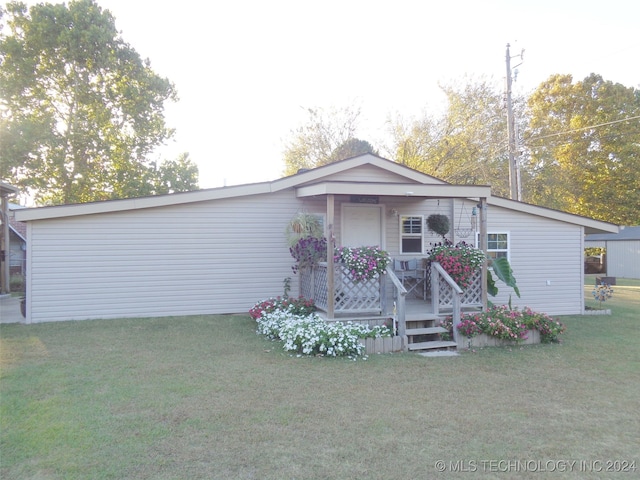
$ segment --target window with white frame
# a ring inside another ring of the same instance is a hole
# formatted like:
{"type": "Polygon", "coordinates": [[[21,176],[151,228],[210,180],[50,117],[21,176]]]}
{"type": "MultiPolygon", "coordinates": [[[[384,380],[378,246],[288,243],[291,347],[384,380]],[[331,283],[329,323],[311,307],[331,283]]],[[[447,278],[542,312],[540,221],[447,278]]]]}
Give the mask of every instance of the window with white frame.
{"type": "Polygon", "coordinates": [[[423,250],[423,234],[424,230],[423,225],[424,220],[422,216],[400,216],[400,230],[401,234],[400,243],[400,253],[422,254],[423,250]]]}
{"type": "MultiPolygon", "coordinates": [[[[509,233],[487,233],[487,252],[490,257],[495,258],[509,258],[510,254],[509,247],[509,233]]],[[[479,248],[480,244],[479,239],[479,232],[477,235],[477,247],[479,248]]]]}

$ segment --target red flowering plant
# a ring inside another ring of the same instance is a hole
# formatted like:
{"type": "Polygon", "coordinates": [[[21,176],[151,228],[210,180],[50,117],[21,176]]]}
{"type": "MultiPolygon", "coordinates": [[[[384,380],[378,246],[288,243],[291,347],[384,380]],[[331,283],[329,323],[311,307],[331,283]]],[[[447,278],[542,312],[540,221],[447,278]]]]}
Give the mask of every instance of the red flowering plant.
{"type": "Polygon", "coordinates": [[[450,243],[435,246],[430,253],[429,259],[439,263],[443,268],[462,289],[468,288],[471,283],[471,279],[474,274],[482,265],[485,259],[485,255],[482,251],[471,246],[462,241],[454,246],[450,243]]]}
{"type": "Polygon", "coordinates": [[[249,314],[255,321],[264,315],[277,311],[286,311],[293,315],[306,316],[311,314],[317,310],[313,300],[300,297],[296,299],[288,297],[282,297],[278,296],[278,297],[265,300],[258,302],[250,309],[249,314]]]}
{"type": "Polygon", "coordinates": [[[457,326],[458,331],[462,333],[466,338],[471,338],[482,332],[480,327],[473,319],[468,318],[461,321],[457,326]]]}
{"type": "Polygon", "coordinates": [[[566,331],[566,326],[557,319],[555,319],[544,313],[532,311],[529,307],[525,307],[522,311],[523,317],[523,322],[528,329],[537,329],[540,333],[541,343],[560,343],[558,336],[566,331]]]}
{"type": "Polygon", "coordinates": [[[527,339],[527,330],[539,330],[542,343],[560,343],[558,336],[565,332],[566,328],[562,323],[543,313],[533,311],[530,307],[525,307],[521,310],[509,308],[505,305],[494,305],[486,311],[478,313],[464,315],[457,327],[458,331],[470,338],[482,333],[499,339],[519,342],[527,339]]]}

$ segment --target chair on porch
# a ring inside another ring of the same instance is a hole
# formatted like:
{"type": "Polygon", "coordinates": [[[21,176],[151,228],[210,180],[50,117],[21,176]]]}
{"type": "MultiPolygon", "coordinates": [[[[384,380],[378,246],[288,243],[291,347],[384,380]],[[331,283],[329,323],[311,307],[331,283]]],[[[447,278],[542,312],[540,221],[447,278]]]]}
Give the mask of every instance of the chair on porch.
{"type": "Polygon", "coordinates": [[[415,258],[408,260],[402,260],[394,259],[394,272],[405,288],[408,293],[413,293],[418,297],[424,299],[426,295],[425,284],[426,277],[425,270],[422,266],[422,262],[415,258]]]}

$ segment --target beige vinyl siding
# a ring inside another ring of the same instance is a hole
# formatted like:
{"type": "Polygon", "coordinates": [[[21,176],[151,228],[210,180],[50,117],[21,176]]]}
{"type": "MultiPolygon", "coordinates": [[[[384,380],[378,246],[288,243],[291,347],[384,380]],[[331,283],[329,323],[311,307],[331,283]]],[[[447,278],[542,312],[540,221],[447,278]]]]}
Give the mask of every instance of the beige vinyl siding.
{"type": "MultiPolygon", "coordinates": [[[[360,165],[349,170],[336,173],[323,177],[323,181],[332,182],[338,181],[382,183],[417,183],[419,182],[409,181],[406,176],[395,174],[391,172],[383,170],[373,165],[360,165]]],[[[442,184],[446,183],[433,178],[425,177],[424,178],[426,184],[442,184]]]]}
{"type": "Polygon", "coordinates": [[[301,207],[290,190],[275,194],[244,197],[182,205],[32,222],[30,290],[37,292],[30,304],[31,322],[101,318],[178,315],[246,312],[258,300],[283,294],[283,278],[292,276],[291,266],[293,262],[288,250],[284,232],[287,222],[301,207]]]}
{"type": "Polygon", "coordinates": [[[488,297],[495,304],[507,304],[510,293],[512,304],[521,308],[525,306],[553,315],[581,314],[583,306],[583,257],[581,245],[583,236],[582,227],[550,219],[501,208],[489,205],[487,222],[489,233],[508,233],[510,245],[510,261],[522,298],[517,297],[511,288],[498,281],[499,293],[497,297],[488,297]]]}

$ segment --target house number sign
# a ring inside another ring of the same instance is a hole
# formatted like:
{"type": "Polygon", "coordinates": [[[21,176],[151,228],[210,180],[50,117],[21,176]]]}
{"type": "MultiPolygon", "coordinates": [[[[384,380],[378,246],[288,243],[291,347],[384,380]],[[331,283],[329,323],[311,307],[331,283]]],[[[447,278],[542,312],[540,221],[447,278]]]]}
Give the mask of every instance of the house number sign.
{"type": "Polygon", "coordinates": [[[379,202],[379,197],[377,196],[351,196],[351,203],[370,204],[378,204],[379,202]]]}

